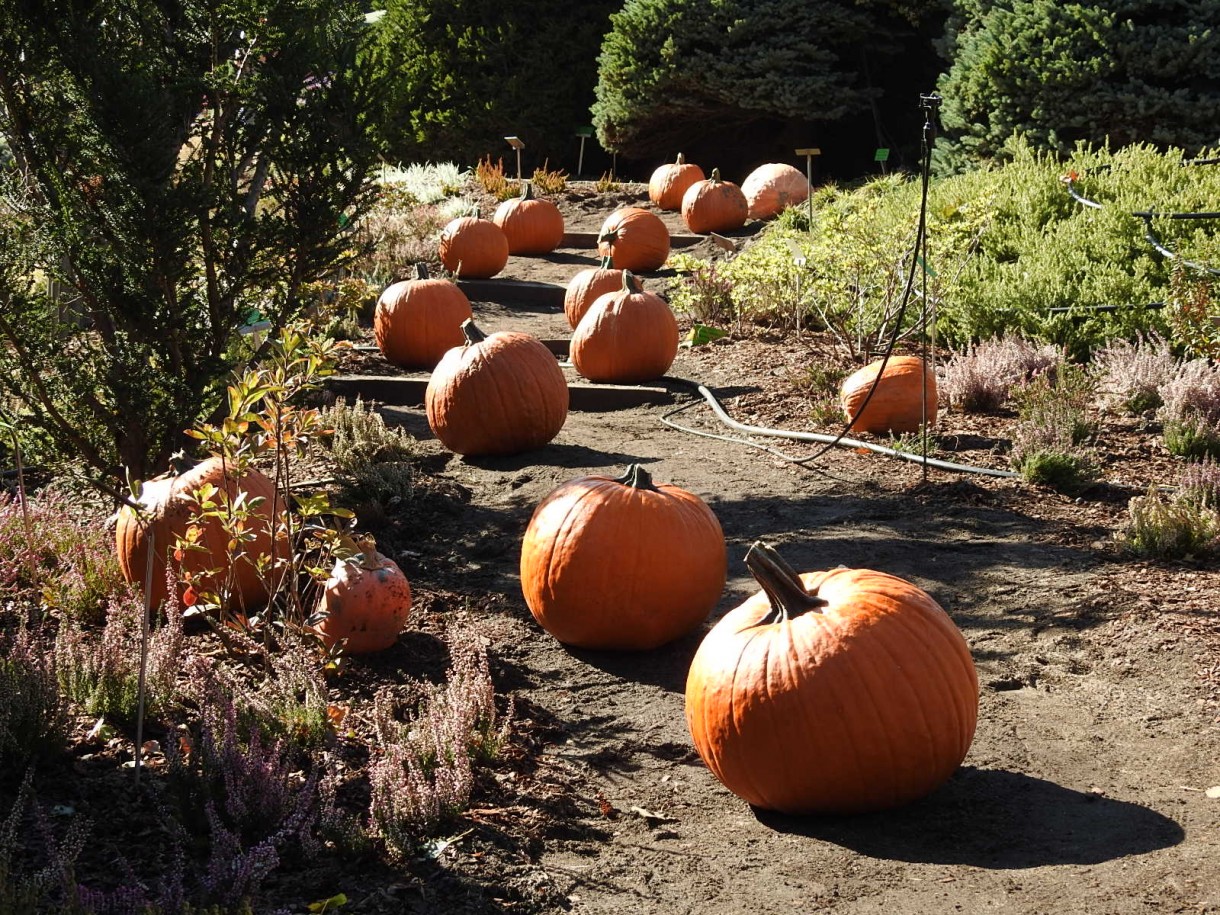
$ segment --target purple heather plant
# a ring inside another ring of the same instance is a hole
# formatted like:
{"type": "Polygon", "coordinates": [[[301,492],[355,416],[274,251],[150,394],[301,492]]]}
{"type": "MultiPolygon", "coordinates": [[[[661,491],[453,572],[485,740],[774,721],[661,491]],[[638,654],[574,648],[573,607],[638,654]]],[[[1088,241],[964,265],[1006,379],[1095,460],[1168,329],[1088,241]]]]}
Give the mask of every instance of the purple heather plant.
{"type": "Polygon", "coordinates": [[[939,389],[951,407],[968,412],[987,412],[999,409],[1008,401],[1012,389],[1053,368],[1062,361],[1062,353],[1051,344],[1039,344],[1018,336],[1004,336],[968,346],[966,350],[954,354],[941,370],[939,389]]]}
{"type": "Polygon", "coordinates": [[[1095,379],[1099,401],[1104,408],[1135,416],[1159,407],[1163,404],[1161,390],[1178,372],[1179,360],[1174,357],[1167,342],[1159,336],[1153,334],[1135,342],[1120,339],[1109,342],[1094,353],[1092,360],[1092,373],[1095,379]]]}
{"type": "Polygon", "coordinates": [[[0,711],[0,772],[49,756],[63,747],[68,727],[67,706],[60,692],[53,659],[46,656],[33,641],[28,630],[23,627],[10,639],[0,638],[0,711]]]}
{"type": "Polygon", "coordinates": [[[1203,460],[1188,462],[1181,472],[1179,483],[1179,494],[1183,500],[1196,506],[1214,511],[1220,510],[1220,463],[1210,457],[1203,460]]]}

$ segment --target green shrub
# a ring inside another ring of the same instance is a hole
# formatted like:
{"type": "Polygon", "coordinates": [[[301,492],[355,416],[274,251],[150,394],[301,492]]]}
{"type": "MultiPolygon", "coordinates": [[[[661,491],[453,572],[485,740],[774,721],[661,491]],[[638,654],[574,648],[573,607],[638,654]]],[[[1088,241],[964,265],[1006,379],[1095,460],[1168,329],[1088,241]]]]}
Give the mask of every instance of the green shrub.
{"type": "Polygon", "coordinates": [[[1166,497],[1153,488],[1145,495],[1130,500],[1128,524],[1118,537],[1120,545],[1128,551],[1140,557],[1163,560],[1174,560],[1194,557],[1212,548],[1220,529],[1220,520],[1214,510],[1184,499],[1166,497]]]}

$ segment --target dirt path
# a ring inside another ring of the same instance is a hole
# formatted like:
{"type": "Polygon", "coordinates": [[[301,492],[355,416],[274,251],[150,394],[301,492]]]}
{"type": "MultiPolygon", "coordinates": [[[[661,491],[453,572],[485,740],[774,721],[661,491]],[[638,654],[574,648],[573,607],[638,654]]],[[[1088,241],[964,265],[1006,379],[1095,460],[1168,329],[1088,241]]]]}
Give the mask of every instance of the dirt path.
{"type": "MultiPolygon", "coordinates": [[[[672,407],[656,406],[606,413],[572,413],[558,438],[542,451],[503,460],[448,460],[442,472],[472,495],[455,524],[462,537],[439,536],[420,546],[418,581],[426,592],[428,569],[444,566],[466,591],[496,595],[488,626],[499,684],[516,698],[520,727],[545,736],[533,772],[513,791],[522,809],[544,794],[557,799],[521,867],[500,878],[516,892],[519,906],[579,913],[948,913],[1220,913],[1220,801],[1204,792],[1220,782],[1220,729],[1205,706],[1193,646],[1159,624],[1164,594],[1134,595],[1117,581],[1118,569],[1071,526],[1030,511],[1030,500],[1047,497],[1021,484],[934,473],[924,485],[915,466],[839,450],[806,469],[738,444],[676,431],[659,421],[672,407]],[[729,585],[708,626],[756,589],[741,561],[750,542],[766,537],[799,569],[865,565],[907,578],[928,590],[952,615],[969,642],[979,672],[981,699],[978,733],[964,766],[940,791],[905,810],[858,818],[791,818],[757,812],[725,790],[702,765],[691,745],[682,710],[686,668],[705,630],[651,653],[609,654],[565,649],[537,627],[521,599],[516,566],[521,535],[534,505],[557,484],[585,473],[618,472],[632,460],[645,463],[655,478],[697,492],[714,508],[728,540],[729,585]]],[[[744,367],[714,350],[681,353],[673,372],[730,391],[766,390],[768,369],[744,367]]],[[[568,333],[559,312],[475,303],[476,318],[486,332],[511,327],[554,337],[568,333]]],[[[550,261],[512,262],[505,274],[560,283],[593,258],[590,252],[564,251],[550,261]]],[[[438,863],[455,880],[478,870],[487,849],[469,842],[453,844],[438,863]]],[[[709,432],[725,433],[700,406],[674,419],[709,432]]],[[[430,436],[420,410],[389,412],[425,441],[430,436]]],[[[467,911],[512,908],[468,887],[467,911]]],[[[420,904],[419,911],[457,911],[457,897],[420,904]]]]}

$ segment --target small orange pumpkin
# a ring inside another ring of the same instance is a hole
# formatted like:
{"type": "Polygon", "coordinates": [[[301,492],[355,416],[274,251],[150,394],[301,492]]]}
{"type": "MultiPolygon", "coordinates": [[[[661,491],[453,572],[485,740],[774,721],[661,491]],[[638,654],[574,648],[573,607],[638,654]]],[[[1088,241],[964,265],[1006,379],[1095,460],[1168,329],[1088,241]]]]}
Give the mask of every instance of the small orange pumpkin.
{"type": "Polygon", "coordinates": [[[462,325],[466,344],[449,350],[433,371],[425,392],[425,407],[429,425],[436,437],[451,451],[470,456],[514,454],[539,448],[551,441],[565,424],[570,392],[555,356],[538,338],[522,332],[506,331],[485,335],[469,319],[462,325]]]}
{"type": "Polygon", "coordinates": [[[656,294],[645,291],[638,279],[629,271],[624,271],[621,287],[617,291],[605,293],[596,299],[579,323],[570,341],[570,358],[577,371],[590,381],[610,383],[635,383],[657,379],[664,375],[676,357],[680,335],[676,320],[668,304],[656,294]]]}
{"type": "Polygon", "coordinates": [[[623,207],[611,214],[604,222],[598,235],[598,253],[602,256],[611,256],[614,268],[643,272],[658,270],[665,262],[670,252],[670,234],[663,221],[654,212],[638,207],[623,207]]]}
{"type": "Polygon", "coordinates": [[[892,356],[887,360],[878,360],[860,369],[843,381],[840,392],[840,402],[853,430],[878,434],[916,432],[921,428],[925,410],[928,426],[934,424],[937,417],[937,384],[934,371],[919,356],[892,356]],[[871,390],[880,372],[875,391],[871,390]]]}
{"type": "Polygon", "coordinates": [[[745,562],[763,589],[723,617],[707,634],[691,662],[686,685],[686,715],[693,741],[705,764],[727,788],[752,805],[789,814],[847,814],[893,808],[925,796],[949,778],[965,758],[974,736],[978,710],[978,681],[968,645],[948,615],[927,593],[910,582],[882,572],[844,568],[798,575],[769,546],[755,542],[745,562]]]}
{"type": "Polygon", "coordinates": [[[558,641],[585,649],[649,650],[690,632],[703,621],[718,602],[725,583],[727,562],[723,532],[713,512],[701,498],[674,485],[655,483],[643,468],[635,463],[619,478],[590,475],[561,484],[541,501],[528,524],[521,551],[520,578],[525,599],[536,621],[558,641]]]}
{"type": "Polygon", "coordinates": [[[741,188],[732,182],[722,180],[718,169],[713,169],[710,177],[692,184],[684,194],[681,207],[682,218],[691,232],[700,233],[729,231],[743,226],[748,218],[749,208],[741,188]]]}
{"type": "Polygon", "coordinates": [[[385,650],[395,643],[409,616],[412,606],[412,594],[409,582],[399,566],[391,559],[378,552],[374,540],[367,538],[359,544],[363,550],[351,558],[337,560],[330,576],[325,583],[318,607],[318,615],[323,618],[313,627],[329,648],[341,643],[347,654],[363,654],[385,650]]]}
{"type": "Polygon", "coordinates": [[[492,221],[483,219],[476,214],[452,219],[442,230],[439,243],[439,259],[446,269],[458,277],[483,279],[495,276],[506,266],[509,255],[508,239],[501,228],[492,221]]]}
{"type": "Polygon", "coordinates": [[[660,209],[670,211],[680,211],[685,192],[692,184],[705,178],[703,170],[697,164],[687,163],[683,154],[678,152],[676,162],[662,165],[655,169],[650,178],[648,192],[650,201],[660,209]]]}
{"type": "Polygon", "coordinates": [[[429,277],[426,263],[417,263],[415,279],[396,282],[387,287],[379,297],[374,316],[374,339],[383,356],[392,364],[406,368],[432,369],[447,350],[462,343],[461,323],[472,316],[471,304],[462,290],[449,280],[429,277]]]}
{"type": "Polygon", "coordinates": [[[740,186],[747,200],[750,219],[768,219],[777,215],[785,209],[807,200],[809,193],[809,185],[806,175],[791,165],[784,163],[767,163],[759,166],[750,173],[740,186]]]}
{"type": "Polygon", "coordinates": [[[177,598],[180,607],[189,585],[196,591],[217,589],[227,583],[232,571],[232,587],[228,610],[252,611],[268,601],[268,587],[283,574],[276,561],[287,556],[288,546],[282,534],[273,545],[272,520],[277,501],[274,483],[258,469],[250,468],[237,480],[230,465],[215,455],[180,474],[167,473],[142,484],[140,516],[127,505],[118,512],[116,529],[116,552],[123,577],[143,590],[148,569],[148,537],[153,537],[153,562],[150,601],[155,608],[167,599],[166,567],[179,539],[187,539],[192,519],[198,511],[195,497],[206,483],[216,487],[221,494],[214,497],[219,506],[236,505],[240,494],[250,514],[242,526],[250,538],[234,555],[230,550],[230,535],[219,518],[208,517],[199,521],[198,549],[182,550],[177,598]]]}
{"type": "Polygon", "coordinates": [[[624,271],[613,267],[611,258],[607,256],[602,258],[600,266],[582,269],[570,280],[565,290],[564,307],[565,316],[571,328],[575,329],[589,308],[600,295],[621,289],[624,271]]]}
{"type": "Polygon", "coordinates": [[[563,217],[557,205],[551,200],[533,197],[532,182],[525,181],[520,197],[503,201],[493,214],[492,221],[502,229],[508,241],[510,255],[539,255],[551,252],[562,243],[565,230],[563,217]]]}

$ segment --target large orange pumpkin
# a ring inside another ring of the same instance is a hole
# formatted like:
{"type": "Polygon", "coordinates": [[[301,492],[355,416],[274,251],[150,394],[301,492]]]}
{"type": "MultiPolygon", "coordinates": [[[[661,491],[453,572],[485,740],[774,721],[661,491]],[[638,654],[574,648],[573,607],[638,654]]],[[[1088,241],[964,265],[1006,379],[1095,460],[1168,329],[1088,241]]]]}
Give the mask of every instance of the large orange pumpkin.
{"type": "Polygon", "coordinates": [[[388,362],[405,368],[432,369],[447,350],[462,343],[461,323],[472,316],[471,304],[462,290],[449,280],[429,277],[426,263],[416,264],[416,278],[393,283],[383,291],[377,303],[374,318],[374,335],[376,344],[388,362]]]}
{"type": "Polygon", "coordinates": [[[563,216],[554,201],[533,197],[532,182],[523,182],[523,188],[520,197],[503,201],[494,212],[492,221],[502,229],[508,241],[510,255],[536,255],[550,253],[562,243],[565,229],[563,216]]]}
{"type": "Polygon", "coordinates": [[[624,271],[613,267],[611,258],[607,256],[602,258],[599,266],[582,269],[569,282],[565,290],[564,307],[565,316],[571,328],[575,329],[589,308],[600,295],[621,289],[624,271]]]}
{"type": "Polygon", "coordinates": [[[805,201],[808,197],[809,187],[806,175],[791,165],[784,163],[768,163],[755,168],[742,183],[741,188],[749,206],[749,217],[755,219],[767,219],[775,216],[787,208],[805,201]]]}
{"type": "Polygon", "coordinates": [[[749,208],[741,188],[733,182],[722,180],[718,169],[713,169],[710,177],[692,184],[684,194],[681,207],[683,220],[691,232],[700,233],[729,231],[743,226],[748,218],[749,208]]]}
{"type": "Polygon", "coordinates": [[[931,597],[915,585],[883,572],[844,568],[798,575],[769,547],[755,543],[745,561],[763,590],[723,617],[706,636],[692,661],[686,685],[686,715],[694,743],[709,770],[729,789],[754,806],[786,813],[845,814],[893,808],[924,796],[946,781],[960,765],[973,741],[978,709],[977,677],[968,646],[951,619],[931,597]]]}
{"type": "Polygon", "coordinates": [[[633,464],[622,477],[587,476],[566,482],[546,496],[537,507],[526,530],[521,553],[520,578],[525,599],[537,622],[559,641],[579,648],[649,650],[690,632],[703,621],[719,600],[724,586],[727,562],[722,528],[710,508],[695,495],[673,485],[654,483],[642,467],[633,464]]]}
{"type": "Polygon", "coordinates": [[[329,648],[342,642],[344,651],[349,654],[371,653],[387,649],[395,643],[409,616],[412,605],[412,592],[407,578],[396,563],[376,550],[375,543],[365,542],[363,551],[350,559],[337,560],[330,576],[324,586],[318,609],[321,619],[314,628],[329,648]]]}
{"type": "Polygon", "coordinates": [[[892,356],[887,360],[878,360],[856,371],[843,382],[840,391],[840,402],[853,430],[881,434],[919,431],[926,410],[926,420],[929,426],[936,422],[938,393],[934,370],[918,356],[892,356]],[[875,391],[868,396],[880,372],[875,391]]]}
{"type": "Polygon", "coordinates": [[[143,483],[140,515],[125,505],[117,515],[116,555],[124,578],[143,589],[148,569],[148,537],[153,538],[153,560],[150,601],[154,607],[167,600],[166,566],[179,538],[187,538],[192,517],[199,512],[195,497],[206,483],[219,490],[213,500],[221,510],[236,504],[241,493],[248,516],[241,525],[248,540],[231,553],[230,536],[220,518],[207,517],[198,522],[198,549],[182,550],[177,596],[180,605],[189,585],[196,592],[223,588],[232,580],[227,609],[249,611],[267,603],[269,583],[277,582],[283,571],[278,564],[287,557],[288,545],[282,536],[272,541],[273,513],[278,507],[273,481],[252,467],[239,480],[220,457],[212,456],[181,474],[165,474],[143,483]]]}
{"type": "Polygon", "coordinates": [[[676,320],[668,304],[658,296],[643,289],[638,279],[629,271],[624,271],[621,287],[617,291],[604,293],[590,307],[573,333],[570,343],[570,358],[577,371],[590,381],[610,383],[635,383],[657,379],[664,375],[676,357],[680,335],[676,320]]]}
{"type": "Polygon", "coordinates": [[[432,373],[424,397],[429,426],[443,445],[457,453],[470,456],[514,454],[539,448],[551,441],[563,426],[568,412],[569,394],[566,381],[553,353],[538,339],[526,333],[507,331],[485,335],[469,320],[462,325],[466,343],[447,352],[432,373]]]}
{"type": "Polygon", "coordinates": [[[483,219],[476,215],[459,217],[451,221],[442,229],[438,250],[439,258],[445,268],[458,277],[484,279],[492,277],[505,268],[509,255],[508,239],[501,228],[492,221],[483,219]]]}
{"type": "Polygon", "coordinates": [[[676,211],[681,209],[683,195],[692,184],[705,178],[703,170],[697,164],[687,163],[682,153],[678,153],[675,163],[664,164],[655,169],[650,178],[648,189],[649,200],[661,210],[676,211]]]}
{"type": "Polygon", "coordinates": [[[598,238],[598,253],[602,256],[611,256],[615,268],[644,272],[658,270],[665,262],[670,252],[670,234],[663,221],[654,212],[638,207],[623,207],[611,214],[603,223],[598,238]]]}

